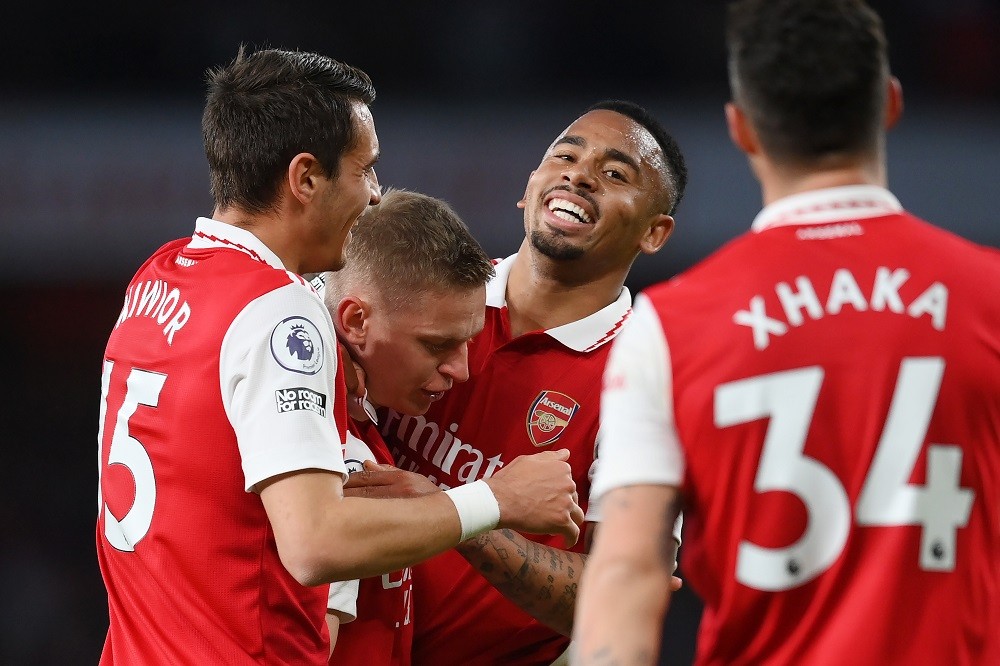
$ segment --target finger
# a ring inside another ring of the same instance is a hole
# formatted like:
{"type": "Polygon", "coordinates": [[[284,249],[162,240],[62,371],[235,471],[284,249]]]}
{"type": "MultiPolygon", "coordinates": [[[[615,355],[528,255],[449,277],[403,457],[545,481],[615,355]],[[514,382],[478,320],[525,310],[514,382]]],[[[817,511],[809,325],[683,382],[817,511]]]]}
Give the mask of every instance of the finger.
{"type": "Polygon", "coordinates": [[[341,364],[343,368],[343,375],[348,394],[351,395],[359,395],[357,391],[359,384],[359,378],[356,370],[357,366],[350,357],[350,350],[342,341],[338,340],[338,345],[341,359],[351,359],[351,362],[341,364]]]}
{"type": "Polygon", "coordinates": [[[390,464],[380,464],[373,460],[367,460],[363,462],[363,466],[366,471],[376,472],[379,471],[392,471],[398,468],[390,464]]]}
{"type": "Polygon", "coordinates": [[[366,383],[366,374],[363,367],[356,361],[352,357],[351,361],[351,365],[353,365],[356,377],[357,385],[353,393],[360,398],[367,396],[366,383]]]}
{"type": "Polygon", "coordinates": [[[551,452],[558,460],[562,460],[564,461],[569,459],[570,455],[570,451],[565,448],[557,450],[551,452]]]}
{"type": "MultiPolygon", "coordinates": [[[[362,497],[367,498],[372,494],[372,490],[368,487],[364,486],[352,486],[344,484],[343,493],[345,497],[362,497]]],[[[357,475],[359,473],[355,473],[352,477],[357,475]]]]}
{"type": "Polygon", "coordinates": [[[576,525],[582,525],[585,519],[585,514],[582,508],[575,504],[573,505],[570,516],[573,521],[576,525]]]}
{"type": "Polygon", "coordinates": [[[566,548],[572,548],[578,541],[580,534],[580,527],[575,523],[570,523],[570,524],[563,533],[564,540],[566,548]]]}
{"type": "Polygon", "coordinates": [[[385,472],[381,470],[373,470],[366,469],[351,474],[344,486],[346,488],[356,488],[385,485],[391,482],[391,477],[387,479],[385,472]]]}

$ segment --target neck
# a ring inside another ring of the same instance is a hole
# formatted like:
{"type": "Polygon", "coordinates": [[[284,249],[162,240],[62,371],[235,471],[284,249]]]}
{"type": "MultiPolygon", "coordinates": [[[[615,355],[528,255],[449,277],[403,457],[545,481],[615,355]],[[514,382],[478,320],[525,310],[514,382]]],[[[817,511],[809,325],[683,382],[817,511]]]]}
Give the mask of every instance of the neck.
{"type": "Polygon", "coordinates": [[[281,222],[281,215],[276,212],[252,213],[236,208],[217,208],[213,211],[212,218],[216,220],[248,231],[254,235],[276,255],[281,261],[286,270],[299,274],[303,273],[302,260],[292,250],[289,246],[287,235],[281,222]]]}
{"type": "Polygon", "coordinates": [[[534,250],[526,238],[515,258],[507,283],[506,299],[513,337],[536,330],[553,328],[582,319],[602,309],[615,301],[621,292],[629,266],[595,275],[582,271],[584,264],[575,262],[556,262],[534,250]]]}
{"type": "Polygon", "coordinates": [[[853,160],[836,160],[831,163],[814,165],[808,168],[783,166],[760,157],[752,166],[761,184],[763,200],[765,206],[778,200],[792,195],[814,190],[851,185],[874,185],[886,187],[887,179],[884,160],[875,159],[853,160]]]}

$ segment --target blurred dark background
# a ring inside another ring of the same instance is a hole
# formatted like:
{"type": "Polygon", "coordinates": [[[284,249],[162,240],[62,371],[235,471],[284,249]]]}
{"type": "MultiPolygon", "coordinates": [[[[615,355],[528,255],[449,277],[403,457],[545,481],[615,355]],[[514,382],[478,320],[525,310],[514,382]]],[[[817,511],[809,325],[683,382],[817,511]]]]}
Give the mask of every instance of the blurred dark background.
{"type": "MultiPolygon", "coordinates": [[[[748,226],[760,205],[756,184],[725,132],[721,106],[727,99],[722,31],[723,2],[601,3],[586,1],[274,3],[177,0],[168,4],[17,2],[0,9],[0,55],[5,65],[0,90],[0,344],[11,364],[2,381],[0,432],[7,479],[0,504],[0,664],[96,663],[107,624],[106,601],[94,553],[97,413],[101,354],[129,277],[147,255],[165,241],[190,234],[195,217],[212,212],[199,129],[204,70],[230,61],[240,43],[317,51],[360,66],[372,76],[380,95],[373,109],[382,145],[381,183],[425,192],[451,201],[493,257],[512,253],[521,239],[521,218],[514,204],[547,144],[587,105],[602,98],[629,98],[654,110],[676,137],[688,157],[691,183],[677,216],[677,231],[664,252],[636,263],[629,284],[634,291],[684,269],[748,226]]],[[[873,3],[885,19],[893,64],[907,95],[907,112],[889,141],[890,186],[908,210],[980,243],[1000,246],[1000,229],[994,213],[1000,157],[1000,6],[988,0],[902,0],[873,3]]],[[[686,590],[670,609],[666,663],[689,664],[699,606],[686,590]]]]}

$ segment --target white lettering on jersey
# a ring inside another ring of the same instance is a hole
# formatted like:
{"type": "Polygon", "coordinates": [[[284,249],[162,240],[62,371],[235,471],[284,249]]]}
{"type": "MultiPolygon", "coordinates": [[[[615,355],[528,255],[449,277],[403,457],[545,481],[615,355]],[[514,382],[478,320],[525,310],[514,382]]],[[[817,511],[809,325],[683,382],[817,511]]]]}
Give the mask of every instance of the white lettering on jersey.
{"type": "MultiPolygon", "coordinates": [[[[500,454],[486,459],[483,452],[471,444],[464,442],[455,435],[458,428],[458,423],[451,423],[445,431],[436,423],[428,420],[423,416],[402,415],[390,410],[381,431],[382,435],[386,438],[397,418],[396,438],[401,442],[405,442],[407,448],[420,454],[422,458],[444,473],[454,475],[461,483],[470,483],[476,480],[489,478],[504,465],[500,454]]],[[[404,468],[408,452],[404,449],[392,451],[399,467],[404,468]]],[[[439,483],[442,488],[447,489],[448,485],[439,483]]],[[[410,464],[411,471],[415,471],[415,465],[410,464]]],[[[430,476],[433,481],[437,483],[436,477],[430,476]]]]}
{"type": "Polygon", "coordinates": [[[782,307],[784,320],[767,315],[764,297],[758,294],[750,298],[748,310],[738,310],[732,317],[734,324],[751,328],[755,349],[762,350],[769,347],[771,336],[782,336],[792,327],[802,326],[806,322],[803,312],[813,320],[840,313],[848,306],[859,312],[869,311],[906,314],[915,319],[929,314],[931,326],[938,331],[944,331],[947,316],[948,288],[943,283],[936,281],[931,284],[907,306],[899,294],[899,289],[910,277],[910,272],[904,268],[892,270],[880,266],[876,271],[871,296],[866,299],[855,277],[848,269],[840,268],[834,272],[825,305],[821,302],[810,279],[805,276],[796,277],[794,289],[787,281],[775,284],[775,292],[782,307]]]}
{"type": "Polygon", "coordinates": [[[192,313],[191,307],[177,288],[171,288],[167,282],[160,280],[152,280],[135,284],[126,293],[123,308],[115,325],[115,329],[127,319],[134,317],[148,317],[155,320],[158,325],[163,326],[162,331],[167,340],[168,345],[172,345],[173,337],[188,321],[192,313]]]}

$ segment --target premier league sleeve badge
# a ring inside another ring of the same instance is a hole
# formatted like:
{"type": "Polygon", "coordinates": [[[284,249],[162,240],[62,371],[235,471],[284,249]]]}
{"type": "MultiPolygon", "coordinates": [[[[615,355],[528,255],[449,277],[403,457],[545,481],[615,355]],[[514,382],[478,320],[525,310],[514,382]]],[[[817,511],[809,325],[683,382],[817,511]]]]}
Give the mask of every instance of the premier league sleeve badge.
{"type": "Polygon", "coordinates": [[[324,357],[322,337],[317,327],[309,320],[303,317],[295,316],[284,319],[273,329],[270,340],[270,349],[273,357],[280,366],[290,371],[313,376],[322,368],[324,357]]]}

